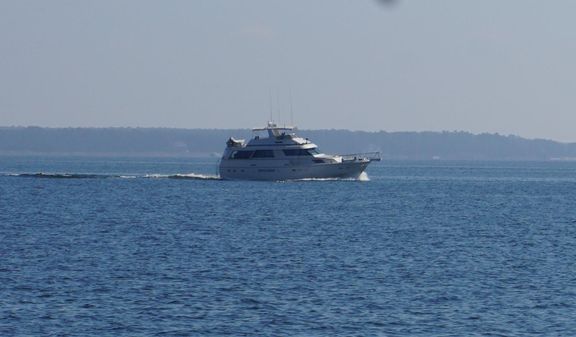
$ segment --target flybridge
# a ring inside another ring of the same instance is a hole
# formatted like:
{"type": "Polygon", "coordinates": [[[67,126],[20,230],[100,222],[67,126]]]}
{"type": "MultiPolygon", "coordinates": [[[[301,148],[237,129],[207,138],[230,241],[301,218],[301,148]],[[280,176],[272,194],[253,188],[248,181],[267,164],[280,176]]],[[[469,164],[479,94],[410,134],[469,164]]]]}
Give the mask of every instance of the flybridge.
{"type": "Polygon", "coordinates": [[[253,128],[252,131],[265,131],[273,129],[278,130],[284,130],[286,131],[294,130],[298,129],[294,126],[290,126],[278,127],[277,124],[276,124],[272,122],[268,122],[266,127],[260,128],[253,128]]]}
{"type": "Polygon", "coordinates": [[[263,128],[253,128],[252,131],[254,132],[267,131],[270,138],[276,137],[280,137],[287,134],[285,133],[288,131],[292,131],[296,130],[296,127],[290,126],[278,127],[277,124],[276,124],[272,122],[268,122],[267,126],[263,128]]]}
{"type": "Polygon", "coordinates": [[[255,128],[251,130],[255,133],[254,138],[249,141],[247,146],[261,146],[274,145],[279,146],[300,145],[311,144],[309,140],[304,138],[299,137],[293,132],[297,127],[288,126],[280,127],[276,124],[272,122],[268,122],[267,126],[263,128],[255,128]],[[258,133],[266,130],[268,137],[261,137],[258,133]]]}

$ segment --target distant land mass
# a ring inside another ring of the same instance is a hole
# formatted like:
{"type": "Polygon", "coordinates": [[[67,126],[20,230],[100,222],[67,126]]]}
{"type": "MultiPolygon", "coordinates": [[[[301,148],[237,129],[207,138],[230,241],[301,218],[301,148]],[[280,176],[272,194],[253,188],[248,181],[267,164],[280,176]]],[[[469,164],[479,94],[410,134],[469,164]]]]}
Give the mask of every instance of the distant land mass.
{"type": "MultiPolygon", "coordinates": [[[[99,156],[218,156],[224,149],[226,140],[230,137],[249,139],[253,133],[248,129],[186,129],[164,128],[55,128],[33,127],[0,127],[0,155],[76,155],[99,156]]],[[[298,130],[298,135],[310,138],[325,153],[345,154],[350,153],[380,151],[384,160],[426,160],[430,159],[461,160],[571,160],[576,158],[576,143],[562,143],[550,140],[536,139],[527,139],[516,136],[507,136],[496,134],[474,134],[460,131],[442,132],[372,132],[341,130],[298,130]]]]}

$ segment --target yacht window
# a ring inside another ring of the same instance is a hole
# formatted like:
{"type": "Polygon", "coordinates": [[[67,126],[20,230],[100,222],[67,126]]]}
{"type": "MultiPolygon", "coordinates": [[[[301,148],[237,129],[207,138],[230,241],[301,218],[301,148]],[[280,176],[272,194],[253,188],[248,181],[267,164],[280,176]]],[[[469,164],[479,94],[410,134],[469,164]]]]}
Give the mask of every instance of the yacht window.
{"type": "Polygon", "coordinates": [[[254,151],[235,151],[231,154],[230,159],[248,159],[253,155],[254,151]]]}
{"type": "Polygon", "coordinates": [[[318,150],[314,148],[315,149],[291,149],[283,150],[284,154],[287,156],[311,156],[317,154],[319,154],[318,150]]]}
{"type": "Polygon", "coordinates": [[[283,150],[285,156],[295,156],[299,155],[299,149],[286,149],[288,150],[283,150]]]}
{"type": "Polygon", "coordinates": [[[273,150],[258,150],[254,151],[254,154],[252,158],[272,158],[274,157],[274,153],[273,150]]]}
{"type": "Polygon", "coordinates": [[[321,154],[319,150],[316,148],[311,148],[313,149],[309,149],[308,152],[312,155],[316,155],[321,154]]]}

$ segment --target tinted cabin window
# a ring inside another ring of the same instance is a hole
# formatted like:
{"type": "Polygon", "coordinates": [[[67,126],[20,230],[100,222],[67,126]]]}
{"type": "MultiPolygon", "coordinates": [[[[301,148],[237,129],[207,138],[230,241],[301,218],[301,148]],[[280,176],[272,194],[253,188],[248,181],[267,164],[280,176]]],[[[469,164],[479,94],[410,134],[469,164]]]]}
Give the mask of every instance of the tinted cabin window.
{"type": "Polygon", "coordinates": [[[273,150],[256,150],[252,158],[273,158],[274,156],[273,150]]]}
{"type": "Polygon", "coordinates": [[[317,148],[314,148],[307,150],[309,152],[309,154],[314,155],[320,154],[320,152],[317,148]]]}
{"type": "Polygon", "coordinates": [[[299,149],[290,149],[286,150],[283,150],[283,151],[286,157],[287,156],[297,156],[299,152],[299,149]]]}
{"type": "Polygon", "coordinates": [[[318,152],[314,149],[306,150],[308,149],[288,149],[283,151],[286,156],[311,156],[314,152],[314,154],[318,152]]]}
{"type": "Polygon", "coordinates": [[[249,159],[252,155],[255,152],[253,151],[236,151],[231,154],[230,159],[249,159]]]}

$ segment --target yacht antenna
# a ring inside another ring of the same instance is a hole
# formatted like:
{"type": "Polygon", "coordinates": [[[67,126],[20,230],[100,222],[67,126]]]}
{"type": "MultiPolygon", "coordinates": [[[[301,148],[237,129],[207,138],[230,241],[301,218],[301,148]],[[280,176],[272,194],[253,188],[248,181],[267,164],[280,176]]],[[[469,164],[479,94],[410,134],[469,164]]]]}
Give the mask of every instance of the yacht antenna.
{"type": "Polygon", "coordinates": [[[278,118],[277,122],[279,126],[281,123],[281,111],[280,98],[278,94],[277,95],[276,97],[277,101],[277,112],[278,118]]]}
{"type": "Polygon", "coordinates": [[[293,108],[292,91],[290,87],[289,92],[289,99],[290,117],[290,121],[291,127],[294,127],[293,114],[293,108]]]}
{"type": "Polygon", "coordinates": [[[272,93],[272,89],[273,88],[269,87],[269,109],[270,117],[269,121],[272,122],[273,122],[273,106],[272,93]]]}

